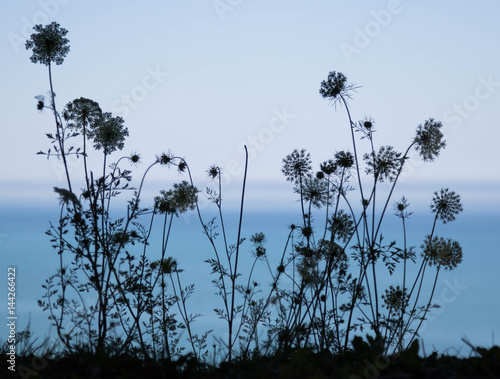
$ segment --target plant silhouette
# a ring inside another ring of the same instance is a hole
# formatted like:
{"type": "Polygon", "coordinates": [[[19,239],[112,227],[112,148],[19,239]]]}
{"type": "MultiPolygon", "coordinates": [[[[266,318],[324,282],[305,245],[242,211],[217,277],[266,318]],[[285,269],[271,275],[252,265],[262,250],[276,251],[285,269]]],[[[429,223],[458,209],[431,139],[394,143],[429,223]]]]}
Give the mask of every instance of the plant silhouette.
{"type": "Polygon", "coordinates": [[[200,210],[197,190],[187,161],[169,151],[158,155],[146,168],[137,186],[133,185],[131,166],[141,163],[140,154],[120,156],[129,133],[124,119],[103,111],[98,103],[90,99],[76,98],[58,112],[53,87],[52,64],[61,65],[69,51],[68,32],[55,22],[46,26],[38,25],[25,46],[33,52],[31,61],[48,67],[50,91],[48,105],[43,98],[37,98],[37,109],[49,109],[53,115],[55,132],[46,134],[52,147],[38,154],[63,161],[67,188],[53,188],[60,200],[60,218],[46,231],[59,258],[58,270],[46,279],[43,298],[38,303],[48,313],[66,352],[88,351],[93,354],[110,355],[130,354],[146,359],[175,359],[190,354],[199,362],[218,362],[263,355],[277,355],[302,348],[339,354],[370,346],[382,354],[399,353],[411,347],[428,312],[434,305],[432,301],[440,270],[453,270],[462,260],[462,248],[458,242],[435,234],[439,221],[447,225],[463,210],[459,194],[446,188],[435,192],[431,204],[430,231],[420,247],[421,253],[407,243],[407,223],[412,214],[409,201],[404,197],[394,203],[393,194],[413,148],[425,162],[433,162],[445,146],[441,123],[431,118],[416,127],[415,136],[404,150],[398,152],[392,145],[378,145],[374,119],[353,120],[349,105],[358,86],[350,83],[345,75],[334,71],[321,84],[319,94],[334,106],[345,110],[353,149],[332,152],[333,156],[319,164],[319,171],[313,170],[312,154],[303,149],[295,149],[283,159],[282,173],[298,198],[297,222],[291,224],[279,256],[270,256],[265,246],[266,236],[262,231],[251,236],[253,264],[246,271],[241,264],[242,231],[248,163],[247,152],[236,236],[231,237],[226,225],[222,199],[223,170],[217,164],[208,168],[207,174],[215,182],[215,189],[207,188],[207,195],[217,209],[217,217],[206,222],[200,210]],[[227,328],[227,338],[213,336],[213,344],[209,345],[210,329],[198,334],[193,326],[202,313],[192,313],[189,300],[199,283],[183,285],[181,262],[167,253],[174,220],[182,213],[195,211],[214,257],[206,260],[214,277],[212,281],[221,304],[213,310],[227,328]],[[149,171],[158,166],[177,169],[185,178],[144,205],[141,198],[149,171]],[[384,240],[381,225],[392,209],[402,226],[402,243],[384,240]],[[263,262],[269,271],[269,288],[264,290],[254,278],[256,262],[263,262]],[[150,245],[154,225],[161,225],[161,247],[150,245]],[[124,195],[129,197],[123,213],[116,213],[111,205],[124,195]],[[83,168],[70,169],[67,159],[70,155],[83,160],[83,168]],[[392,283],[385,289],[380,287],[380,275],[390,273],[392,283]],[[424,295],[422,288],[429,275],[433,285],[429,295],[424,295]],[[417,276],[409,278],[409,265],[417,265],[417,276]],[[368,333],[367,344],[354,334],[368,333]]]}

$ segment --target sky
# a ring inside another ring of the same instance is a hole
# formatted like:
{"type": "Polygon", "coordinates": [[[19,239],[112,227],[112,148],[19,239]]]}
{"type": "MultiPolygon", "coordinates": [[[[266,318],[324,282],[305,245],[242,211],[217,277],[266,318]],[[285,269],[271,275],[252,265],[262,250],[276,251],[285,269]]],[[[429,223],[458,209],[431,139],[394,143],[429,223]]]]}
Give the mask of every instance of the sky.
{"type": "MultiPolygon", "coordinates": [[[[124,117],[130,136],[121,155],[139,152],[143,164],[133,169],[139,176],[157,155],[170,150],[188,161],[198,188],[205,188],[207,166],[215,163],[225,169],[229,204],[237,207],[244,163],[243,144],[249,148],[248,203],[252,209],[286,209],[295,196],[280,171],[283,158],[294,149],[308,149],[316,166],[339,150],[351,149],[347,118],[343,108],[336,109],[319,95],[320,84],[332,70],[344,73],[349,81],[359,86],[349,106],[355,120],[372,117],[377,128],[376,143],[404,151],[413,138],[417,126],[431,117],[442,122],[447,145],[435,163],[422,163],[414,153],[402,176],[401,188],[415,204],[428,207],[433,191],[446,186],[462,194],[466,215],[500,211],[500,175],[498,162],[500,79],[500,2],[493,0],[474,2],[444,0],[400,1],[267,0],[111,1],[44,0],[2,3],[0,7],[0,86],[0,126],[3,134],[0,140],[0,207],[17,206],[36,209],[58,204],[51,187],[65,185],[60,162],[37,156],[36,152],[50,148],[44,133],[54,132],[51,114],[37,111],[35,97],[50,90],[46,66],[31,63],[24,45],[34,24],[56,21],[68,30],[71,49],[63,65],[53,67],[54,89],[59,110],[71,100],[84,96],[98,102],[103,110],[124,117]]],[[[152,188],[166,187],[182,179],[176,172],[157,167],[147,176],[152,188]]],[[[75,174],[82,168],[82,160],[70,162],[75,174]]]]}
{"type": "MultiPolygon", "coordinates": [[[[347,119],[343,109],[335,109],[317,93],[321,83],[331,70],[343,72],[353,84],[360,86],[350,105],[354,120],[369,116],[375,119],[378,145],[393,144],[397,150],[405,150],[413,137],[416,126],[431,117],[443,122],[447,147],[436,162],[427,165],[415,158],[404,173],[403,181],[411,187],[432,183],[436,189],[448,186],[472,193],[463,195],[490,208],[492,200],[498,206],[499,173],[496,154],[500,131],[496,124],[500,88],[498,2],[484,1],[477,3],[445,1],[374,1],[366,2],[328,1],[150,1],[140,5],[134,2],[43,0],[3,3],[0,47],[3,91],[0,95],[2,135],[0,148],[2,201],[19,200],[29,203],[52,198],[53,183],[64,184],[60,161],[47,161],[34,153],[50,146],[44,135],[53,129],[51,115],[37,112],[34,96],[47,93],[49,87],[46,66],[32,64],[23,44],[34,23],[59,22],[68,32],[71,49],[63,65],[54,67],[54,84],[59,108],[76,98],[85,97],[97,101],[102,109],[124,117],[130,136],[122,153],[139,152],[144,163],[137,172],[155,159],[155,155],[169,150],[187,159],[196,178],[203,183],[208,166],[215,163],[227,170],[229,180],[240,185],[244,161],[243,144],[250,150],[249,182],[283,184],[280,161],[295,148],[308,149],[316,166],[339,150],[350,148],[347,119]]],[[[177,180],[175,174],[156,169],[148,178],[152,181],[177,180]]],[[[75,170],[82,162],[73,162],[75,170]]]]}

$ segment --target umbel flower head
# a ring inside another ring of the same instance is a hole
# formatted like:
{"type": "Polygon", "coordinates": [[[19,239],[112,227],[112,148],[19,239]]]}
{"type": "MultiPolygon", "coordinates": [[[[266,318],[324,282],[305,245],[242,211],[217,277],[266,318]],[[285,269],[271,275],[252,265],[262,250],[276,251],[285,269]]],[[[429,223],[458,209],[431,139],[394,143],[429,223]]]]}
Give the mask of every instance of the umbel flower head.
{"type": "Polygon", "coordinates": [[[329,74],[327,79],[321,82],[321,87],[319,91],[322,97],[330,100],[334,104],[346,98],[351,98],[350,92],[357,88],[352,84],[348,84],[346,76],[342,73],[333,71],[329,73],[329,74]]]}
{"type": "MultiPolygon", "coordinates": [[[[324,206],[330,203],[331,198],[331,194],[329,190],[328,185],[326,180],[315,177],[310,177],[305,179],[303,185],[302,189],[302,193],[304,200],[310,202],[312,206],[313,206],[319,209],[324,206]]],[[[294,188],[295,192],[300,193],[300,188],[294,188]]]]}
{"type": "Polygon", "coordinates": [[[396,211],[395,215],[403,219],[408,217],[414,213],[412,212],[407,212],[407,208],[408,208],[410,204],[407,199],[403,196],[400,200],[395,203],[394,207],[396,211]]]}
{"type": "Polygon", "coordinates": [[[260,258],[266,255],[266,249],[263,245],[263,244],[265,240],[265,235],[260,232],[255,234],[250,238],[251,242],[252,242],[256,245],[253,254],[256,258],[260,258]]]}
{"type": "Polygon", "coordinates": [[[382,296],[383,302],[384,302],[383,307],[388,308],[386,309],[391,309],[391,313],[394,317],[400,310],[408,305],[408,296],[406,287],[404,289],[398,285],[395,287],[392,285],[390,285],[388,290],[387,288],[382,296]]]}
{"type": "Polygon", "coordinates": [[[461,196],[454,191],[450,191],[448,188],[444,188],[439,191],[435,191],[430,207],[432,212],[436,214],[437,219],[441,220],[445,224],[449,222],[454,221],[457,215],[463,211],[463,207],[461,203],[460,197],[461,196]]]}
{"type": "Polygon", "coordinates": [[[352,216],[348,214],[343,210],[339,210],[337,213],[332,216],[329,220],[328,229],[332,234],[335,239],[344,243],[348,242],[352,236],[355,231],[355,227],[354,222],[352,216]]]}
{"type": "Polygon", "coordinates": [[[155,157],[157,158],[157,162],[161,164],[161,165],[168,166],[172,165],[175,163],[173,161],[175,157],[173,153],[169,150],[167,153],[163,153],[159,156],[155,157]]]}
{"type": "Polygon", "coordinates": [[[334,159],[330,159],[320,164],[320,169],[322,173],[328,176],[334,174],[340,175],[345,174],[345,171],[353,167],[354,163],[354,156],[349,152],[341,151],[334,154],[334,159]]]}
{"type": "Polygon", "coordinates": [[[423,251],[422,256],[428,258],[430,266],[435,266],[438,268],[443,268],[446,270],[453,270],[463,261],[463,251],[458,241],[451,240],[450,238],[446,239],[442,237],[437,237],[432,238],[428,235],[426,237],[422,246],[423,251]]]}
{"type": "Polygon", "coordinates": [[[358,123],[353,125],[354,129],[358,132],[362,133],[364,135],[360,138],[362,139],[367,138],[372,141],[374,130],[375,123],[374,119],[370,117],[366,117],[362,120],[358,121],[358,123]]]}
{"type": "Polygon", "coordinates": [[[214,164],[215,165],[211,165],[207,171],[207,173],[208,177],[214,179],[218,177],[220,177],[221,172],[221,168],[218,166],[214,164]]]}
{"type": "Polygon", "coordinates": [[[125,137],[129,136],[127,128],[123,126],[124,121],[122,117],[112,117],[111,112],[104,112],[100,118],[99,121],[91,125],[89,131],[88,135],[94,142],[94,148],[98,150],[102,149],[105,155],[109,155],[117,149],[122,150],[124,146],[125,137]]]}
{"type": "Polygon", "coordinates": [[[140,155],[136,153],[132,153],[129,158],[130,161],[134,164],[135,164],[139,163],[140,159],[140,155]]]}
{"type": "Polygon", "coordinates": [[[335,154],[336,165],[341,168],[344,169],[349,169],[353,167],[354,163],[354,158],[353,154],[348,151],[340,151],[335,154]]]}
{"type": "Polygon", "coordinates": [[[424,161],[433,161],[439,154],[441,149],[446,147],[446,142],[443,138],[443,134],[440,130],[442,123],[431,118],[425,122],[424,125],[418,125],[415,138],[414,137],[415,148],[424,161]]]}
{"type": "Polygon", "coordinates": [[[401,165],[401,158],[400,160],[401,153],[395,151],[392,146],[382,146],[378,153],[373,152],[369,154],[364,154],[364,159],[367,163],[366,174],[372,174],[378,181],[382,182],[387,178],[391,183],[395,180],[401,165]]]}
{"type": "Polygon", "coordinates": [[[198,189],[186,181],[182,181],[181,183],[176,183],[173,185],[173,189],[167,191],[163,190],[160,191],[161,196],[155,197],[155,209],[157,209],[160,214],[178,214],[186,212],[188,210],[194,210],[196,205],[198,189]]]}
{"type": "Polygon", "coordinates": [[[68,121],[68,127],[82,131],[88,128],[89,126],[96,127],[101,120],[102,115],[102,111],[98,103],[92,100],[84,98],[78,98],[67,104],[63,112],[63,116],[66,121],[68,121]]]}
{"type": "Polygon", "coordinates": [[[328,176],[332,175],[337,169],[337,165],[335,161],[332,159],[330,159],[320,164],[320,172],[324,174],[319,176],[318,176],[319,172],[317,175],[318,177],[324,177],[325,173],[328,176]]]}
{"type": "Polygon", "coordinates": [[[310,176],[310,172],[312,168],[310,155],[305,149],[299,150],[295,149],[292,153],[288,155],[282,160],[283,162],[282,172],[285,176],[287,181],[293,182],[297,184],[301,182],[303,178],[310,176]]]}
{"type": "Polygon", "coordinates": [[[48,66],[51,62],[55,62],[58,65],[62,64],[70,48],[68,44],[69,40],[65,37],[68,32],[66,29],[60,27],[59,23],[53,22],[50,25],[42,26],[41,24],[33,26],[35,31],[26,42],[25,46],[27,50],[32,49],[33,54],[29,59],[34,63],[40,63],[48,66]]]}

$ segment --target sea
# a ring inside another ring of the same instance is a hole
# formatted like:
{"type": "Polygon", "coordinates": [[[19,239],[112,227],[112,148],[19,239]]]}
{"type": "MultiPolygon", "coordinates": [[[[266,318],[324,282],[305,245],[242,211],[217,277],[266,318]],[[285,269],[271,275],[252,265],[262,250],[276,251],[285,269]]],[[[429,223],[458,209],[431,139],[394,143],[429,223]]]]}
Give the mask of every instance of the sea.
{"type": "MultiPolygon", "coordinates": [[[[453,223],[437,226],[436,235],[458,240],[463,248],[463,263],[453,271],[440,271],[433,302],[441,306],[430,311],[420,330],[421,354],[429,354],[433,351],[469,356],[471,350],[465,340],[477,346],[488,347],[500,344],[500,216],[495,212],[486,210],[461,215],[453,223]]],[[[59,256],[51,247],[49,237],[45,233],[51,223],[57,222],[59,214],[57,207],[50,208],[45,205],[29,206],[3,204],[0,208],[0,275],[4,275],[3,301],[0,301],[0,326],[0,342],[6,342],[8,335],[9,308],[8,301],[8,270],[15,267],[15,307],[16,327],[18,332],[28,327],[40,341],[54,335],[48,316],[36,303],[44,294],[43,283],[59,268],[59,256]]],[[[188,313],[199,315],[192,327],[200,333],[213,329],[212,336],[223,337],[226,333],[225,322],[215,315],[214,308],[222,308],[222,303],[212,282],[215,278],[206,260],[215,257],[213,248],[204,234],[196,212],[191,212],[174,218],[166,255],[174,258],[182,270],[181,277],[183,287],[194,283],[194,295],[187,301],[188,313]]],[[[253,261],[251,235],[261,232],[265,235],[264,247],[272,270],[278,266],[292,224],[300,225],[301,219],[296,204],[294,209],[273,211],[271,206],[266,210],[245,210],[242,220],[241,237],[246,239],[240,247],[240,283],[246,285],[253,261]]],[[[413,245],[419,259],[421,243],[432,227],[432,215],[427,208],[416,210],[407,222],[408,234],[408,245],[413,245]]],[[[383,223],[384,241],[402,243],[402,222],[390,212],[383,223]]],[[[228,244],[236,243],[238,227],[239,211],[235,209],[223,212],[228,244]]],[[[270,270],[266,263],[256,262],[252,281],[257,281],[263,293],[269,292],[270,270]]],[[[150,260],[159,259],[161,252],[161,222],[153,225],[153,236],[146,254],[150,260]]],[[[402,283],[401,273],[397,271],[392,275],[380,264],[378,283],[381,289],[402,283]]],[[[429,267],[422,293],[428,296],[433,283],[435,270],[429,267]]],[[[219,215],[213,209],[203,212],[204,223],[219,215]]],[[[220,253],[225,251],[220,227],[216,241],[220,253]]],[[[319,226],[323,222],[319,213],[315,219],[319,226]]],[[[408,271],[414,274],[416,269],[414,264],[408,271]]],[[[68,264],[71,256],[62,256],[68,264]]],[[[88,300],[92,301],[92,294],[86,294],[88,300]]]]}

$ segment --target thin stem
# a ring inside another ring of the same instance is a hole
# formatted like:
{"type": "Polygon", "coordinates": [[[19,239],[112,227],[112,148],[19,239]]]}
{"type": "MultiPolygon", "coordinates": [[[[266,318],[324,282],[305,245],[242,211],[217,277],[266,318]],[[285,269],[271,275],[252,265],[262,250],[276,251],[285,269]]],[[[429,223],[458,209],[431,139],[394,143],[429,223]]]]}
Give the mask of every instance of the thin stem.
{"type": "Polygon", "coordinates": [[[379,232],[381,227],[382,221],[386,211],[394,190],[403,168],[405,162],[408,157],[408,153],[415,143],[414,141],[407,149],[405,153],[401,159],[401,163],[396,176],[394,180],[380,217],[375,234],[373,237],[375,239],[379,232]]]}
{"type": "MultiPolygon", "coordinates": [[[[211,235],[206,225],[203,220],[197,199],[195,203],[198,218],[202,226],[203,230],[205,234],[209,240],[215,254],[217,263],[220,269],[223,267],[220,258],[217,248],[215,244],[214,239],[211,235]]],[[[221,269],[220,272],[220,279],[222,287],[223,296],[222,296],[226,312],[229,319],[229,314],[228,293],[225,280],[224,273],[221,269]]],[[[186,161],[182,158],[177,158],[187,165],[186,166],[191,185],[194,186],[194,184],[191,172],[189,166],[186,161]]]]}
{"type": "MultiPolygon", "coordinates": [[[[280,278],[283,272],[280,270],[278,270],[278,274],[273,278],[273,282],[271,288],[271,290],[268,295],[263,307],[257,317],[257,321],[255,323],[250,335],[252,335],[256,333],[257,324],[264,314],[271,300],[272,294],[277,291],[277,285],[280,278]]],[[[289,243],[292,238],[294,230],[291,230],[288,236],[281,258],[279,267],[283,265],[286,252],[289,243]]],[[[250,346],[251,340],[249,339],[246,347],[244,353],[245,354],[247,353],[250,346]]],[[[267,262],[267,255],[266,260],[267,262]]]]}
{"type": "Polygon", "coordinates": [[[238,267],[239,253],[239,249],[241,237],[241,232],[243,213],[244,200],[248,165],[248,150],[245,144],[245,166],[243,183],[241,200],[237,239],[236,246],[235,261],[234,272],[232,276],[232,282],[231,305],[229,323],[229,363],[232,359],[232,348],[233,344],[232,339],[232,333],[233,329],[235,296],[236,281],[238,273],[237,269],[238,267]]]}
{"type": "Polygon", "coordinates": [[[438,266],[433,286],[429,300],[429,301],[424,312],[424,314],[420,321],[420,322],[411,339],[409,342],[408,346],[410,346],[418,332],[420,328],[431,305],[431,303],[436,287],[437,281],[439,274],[440,270],[440,266],[438,266]]]}
{"type": "Polygon", "coordinates": [[[53,112],[56,125],[57,134],[57,138],[59,143],[60,153],[62,157],[65,170],[65,173],[68,185],[68,190],[73,193],[72,189],[66,157],[64,149],[64,133],[62,129],[62,123],[58,119],[58,113],[56,109],[55,96],[53,89],[53,84],[52,77],[50,60],[49,59],[48,67],[49,75],[49,79],[51,94],[51,99],[53,112]]]}
{"type": "Polygon", "coordinates": [[[348,105],[344,97],[340,96],[343,103],[344,103],[349,120],[353,146],[356,165],[356,167],[358,182],[362,199],[364,199],[363,189],[361,181],[360,171],[358,159],[358,155],[357,151],[356,144],[353,127],[354,124],[352,120],[348,105]]]}
{"type": "MultiPolygon", "coordinates": [[[[177,301],[178,308],[183,319],[185,323],[186,328],[188,332],[189,338],[190,343],[193,350],[193,355],[198,356],[195,348],[190,325],[191,321],[189,318],[186,307],[186,298],[183,290],[181,284],[180,280],[179,271],[175,269],[176,276],[179,289],[180,299],[180,304],[178,299],[177,301]],[[182,308],[180,307],[182,303],[182,308]]],[[[176,291],[172,273],[169,274],[170,277],[175,297],[179,299],[176,291]]]]}
{"type": "Polygon", "coordinates": [[[326,207],[325,224],[324,231],[322,239],[325,240],[328,227],[329,212],[330,200],[330,175],[328,175],[327,180],[327,198],[326,207]]]}
{"type": "MultiPolygon", "coordinates": [[[[222,210],[222,184],[221,171],[219,167],[218,172],[219,172],[218,179],[219,192],[218,201],[217,205],[221,222],[221,226],[223,237],[226,254],[228,258],[229,266],[230,270],[233,270],[232,269],[232,267],[230,263],[230,255],[228,247],[226,232],[223,215],[222,210]]],[[[230,273],[232,276],[232,272],[230,271],[230,273]]]]}
{"type": "Polygon", "coordinates": [[[354,308],[357,295],[358,291],[357,290],[357,278],[353,279],[353,284],[354,288],[351,306],[351,313],[350,311],[346,332],[346,336],[344,346],[344,351],[347,351],[347,347],[349,339],[350,325],[351,325],[353,312],[352,311],[354,308]]]}

